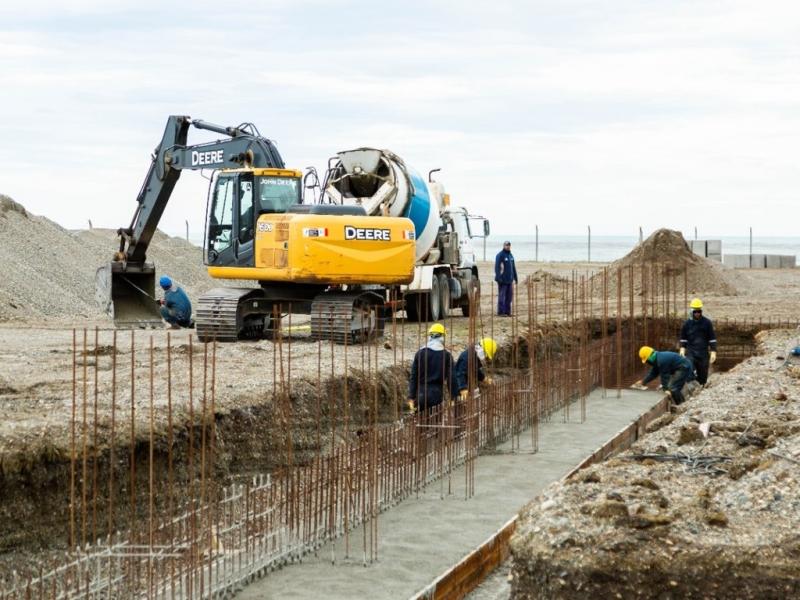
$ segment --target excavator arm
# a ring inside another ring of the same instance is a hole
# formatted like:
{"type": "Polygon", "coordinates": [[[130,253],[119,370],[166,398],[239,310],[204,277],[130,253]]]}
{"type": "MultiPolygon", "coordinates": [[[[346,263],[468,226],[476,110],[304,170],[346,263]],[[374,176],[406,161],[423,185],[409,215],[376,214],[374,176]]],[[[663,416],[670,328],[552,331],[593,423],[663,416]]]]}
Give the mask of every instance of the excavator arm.
{"type": "Polygon", "coordinates": [[[273,142],[261,136],[253,124],[246,124],[235,127],[223,127],[185,116],[169,116],[161,142],[153,153],[150,167],[137,199],[138,204],[129,228],[117,230],[120,237],[120,253],[117,259],[137,265],[145,262],[147,249],[182,170],[214,169],[250,167],[284,168],[283,160],[273,142]],[[189,127],[211,131],[229,136],[229,139],[188,146],[186,144],[189,127]]]}
{"type": "Polygon", "coordinates": [[[111,315],[118,326],[160,326],[161,320],[155,300],[155,266],[146,261],[147,250],[182,170],[219,169],[249,167],[284,168],[283,160],[273,142],[261,136],[254,124],[247,123],[234,127],[219,126],[186,116],[174,115],[168,118],[163,137],[153,154],[148,172],[137,198],[137,206],[130,225],[117,231],[120,238],[119,249],[111,263],[99,268],[96,275],[96,298],[105,311],[111,315]],[[186,144],[190,127],[226,135],[227,139],[192,145],[186,144]]]}

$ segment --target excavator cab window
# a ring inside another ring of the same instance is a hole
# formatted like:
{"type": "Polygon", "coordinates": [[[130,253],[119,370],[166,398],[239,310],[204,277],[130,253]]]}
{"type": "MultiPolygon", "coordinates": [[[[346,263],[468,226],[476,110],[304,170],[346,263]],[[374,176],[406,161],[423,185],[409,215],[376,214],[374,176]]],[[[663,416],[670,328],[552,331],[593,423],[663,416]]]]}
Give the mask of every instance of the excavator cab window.
{"type": "Polygon", "coordinates": [[[245,244],[253,239],[254,220],[253,219],[253,192],[252,194],[253,181],[242,178],[239,183],[239,230],[238,235],[240,244],[245,244]]]}
{"type": "Polygon", "coordinates": [[[258,199],[259,204],[258,209],[258,214],[277,213],[286,213],[290,206],[302,203],[301,191],[302,191],[300,179],[291,177],[270,176],[256,177],[256,183],[258,191],[258,199]]]}
{"type": "Polygon", "coordinates": [[[233,212],[234,194],[236,179],[232,177],[220,176],[217,180],[214,190],[211,209],[209,213],[208,239],[209,261],[216,262],[211,259],[231,247],[233,240],[233,212]]]}

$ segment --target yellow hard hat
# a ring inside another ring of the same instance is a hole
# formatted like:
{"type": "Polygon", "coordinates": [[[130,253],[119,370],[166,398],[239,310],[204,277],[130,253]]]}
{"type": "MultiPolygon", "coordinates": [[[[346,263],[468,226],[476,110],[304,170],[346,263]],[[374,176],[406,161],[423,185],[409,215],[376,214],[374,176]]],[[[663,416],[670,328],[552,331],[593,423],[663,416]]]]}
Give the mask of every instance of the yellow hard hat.
{"type": "Polygon", "coordinates": [[[480,344],[489,360],[493,360],[498,348],[498,344],[494,339],[490,338],[484,338],[480,340],[480,344]]]}
{"type": "Polygon", "coordinates": [[[646,346],[642,346],[639,351],[639,356],[642,362],[642,363],[646,363],[648,359],[655,351],[652,347],[646,346]]]}
{"type": "Polygon", "coordinates": [[[690,308],[694,310],[699,310],[703,308],[703,304],[700,298],[694,298],[690,303],[690,308]]]}
{"type": "Polygon", "coordinates": [[[428,331],[429,335],[442,335],[442,336],[446,335],[446,330],[444,326],[440,323],[435,323],[431,325],[428,331]]]}

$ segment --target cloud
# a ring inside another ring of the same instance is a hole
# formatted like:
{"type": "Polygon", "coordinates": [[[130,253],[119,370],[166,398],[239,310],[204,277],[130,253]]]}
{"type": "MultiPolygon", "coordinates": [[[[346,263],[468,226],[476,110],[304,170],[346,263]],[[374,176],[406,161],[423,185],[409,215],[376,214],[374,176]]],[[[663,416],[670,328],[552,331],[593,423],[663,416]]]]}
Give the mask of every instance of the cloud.
{"type": "MultiPolygon", "coordinates": [[[[362,144],[392,148],[423,173],[437,166],[454,199],[492,218],[494,232],[525,233],[534,223],[559,233],[582,232],[589,222],[608,234],[630,232],[640,225],[714,224],[720,233],[740,231],[744,220],[773,233],[795,233],[788,221],[771,216],[792,204],[797,186],[796,141],[800,135],[800,45],[795,28],[800,6],[793,3],[702,2],[636,3],[496,1],[487,15],[486,5],[447,2],[409,3],[390,11],[373,3],[272,2],[257,8],[207,2],[165,5],[151,0],[111,3],[86,0],[66,6],[51,1],[0,10],[0,125],[2,129],[0,191],[68,226],[82,226],[87,219],[112,227],[127,224],[152,151],[170,114],[187,114],[226,125],[250,120],[278,143],[288,165],[324,167],[333,152],[362,144]]],[[[202,228],[206,181],[188,172],[181,179],[161,225],[178,233],[189,218],[193,232],[202,228]]],[[[192,132],[192,141],[209,140],[208,133],[192,132]]]]}

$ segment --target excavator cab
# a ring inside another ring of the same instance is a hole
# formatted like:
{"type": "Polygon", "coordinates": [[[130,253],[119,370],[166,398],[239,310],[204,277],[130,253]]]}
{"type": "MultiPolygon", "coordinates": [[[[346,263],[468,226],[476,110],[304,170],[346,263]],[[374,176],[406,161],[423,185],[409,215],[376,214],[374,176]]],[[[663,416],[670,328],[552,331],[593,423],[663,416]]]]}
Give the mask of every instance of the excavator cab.
{"type": "Polygon", "coordinates": [[[208,220],[204,245],[207,265],[219,267],[225,266],[254,267],[254,243],[256,223],[261,214],[286,213],[290,207],[302,203],[302,188],[301,173],[292,170],[267,168],[223,171],[218,172],[214,179],[207,212],[208,220]]]}

